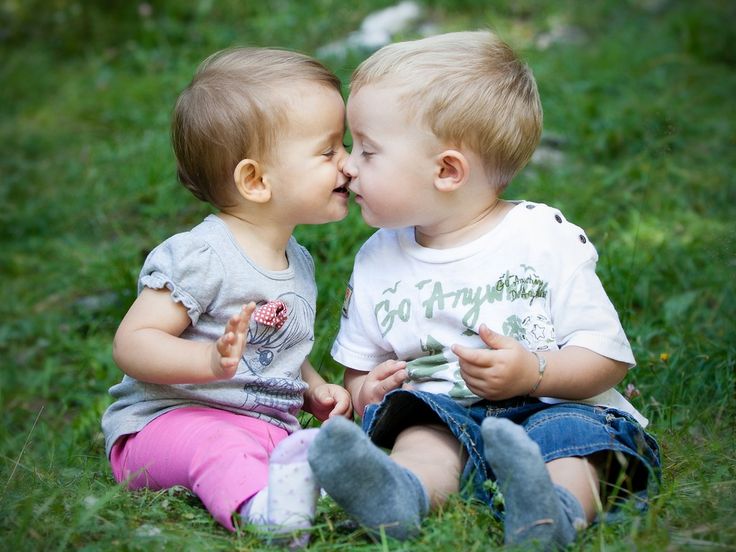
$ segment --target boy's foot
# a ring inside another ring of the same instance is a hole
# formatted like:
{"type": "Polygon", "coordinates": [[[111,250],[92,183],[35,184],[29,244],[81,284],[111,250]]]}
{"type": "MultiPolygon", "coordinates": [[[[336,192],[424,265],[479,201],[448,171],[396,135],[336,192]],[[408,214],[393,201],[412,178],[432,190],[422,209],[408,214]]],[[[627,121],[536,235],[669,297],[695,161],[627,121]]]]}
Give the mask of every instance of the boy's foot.
{"type": "Polygon", "coordinates": [[[343,418],[332,418],[323,424],[308,453],[309,462],[319,483],[332,498],[363,526],[375,530],[383,529],[388,536],[402,540],[415,536],[418,532],[421,521],[428,511],[429,501],[424,487],[413,473],[393,461],[380,449],[373,444],[365,433],[355,424],[343,418]]]}
{"type": "Polygon", "coordinates": [[[562,488],[556,488],[550,479],[538,445],[530,439],[522,427],[505,419],[490,417],[484,420],[481,427],[485,450],[485,457],[495,474],[505,501],[505,541],[507,545],[535,542],[546,550],[559,546],[563,547],[575,540],[576,532],[565,510],[575,509],[574,517],[584,518],[582,507],[572,495],[562,488]],[[566,493],[566,505],[564,509],[558,493],[566,493]]]}

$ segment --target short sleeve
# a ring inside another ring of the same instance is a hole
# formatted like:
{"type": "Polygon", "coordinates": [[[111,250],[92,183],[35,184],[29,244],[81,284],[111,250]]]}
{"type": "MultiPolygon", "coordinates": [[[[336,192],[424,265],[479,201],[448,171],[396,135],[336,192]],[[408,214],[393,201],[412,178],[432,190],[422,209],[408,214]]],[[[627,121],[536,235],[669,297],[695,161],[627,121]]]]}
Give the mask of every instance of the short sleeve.
{"type": "Polygon", "coordinates": [[[354,273],[348,285],[342,311],[340,329],[331,349],[331,356],[342,365],[355,370],[369,371],[382,362],[396,357],[392,350],[383,346],[383,339],[372,315],[373,311],[368,302],[361,295],[359,290],[354,290],[354,273]]]}
{"type": "Polygon", "coordinates": [[[201,314],[207,311],[219,292],[224,275],[224,265],[209,243],[199,238],[195,238],[189,233],[182,233],[171,237],[155,248],[148,256],[141,271],[138,284],[138,293],[145,287],[158,290],[165,288],[169,289],[173,300],[182,304],[186,309],[193,325],[195,326],[201,314]]]}
{"type": "Polygon", "coordinates": [[[608,297],[595,271],[595,260],[589,260],[578,267],[554,294],[552,305],[552,314],[558,345],[562,347],[571,345],[583,347],[612,359],[634,365],[634,357],[615,308],[608,297]]]}

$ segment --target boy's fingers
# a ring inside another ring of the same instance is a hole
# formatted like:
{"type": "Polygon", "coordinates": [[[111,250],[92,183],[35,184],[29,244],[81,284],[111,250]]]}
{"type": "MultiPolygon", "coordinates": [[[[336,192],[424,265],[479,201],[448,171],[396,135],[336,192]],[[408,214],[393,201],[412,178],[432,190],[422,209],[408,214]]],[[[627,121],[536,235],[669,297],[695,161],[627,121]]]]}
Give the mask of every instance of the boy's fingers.
{"type": "Polygon", "coordinates": [[[483,356],[487,352],[484,350],[455,344],[451,346],[451,350],[461,359],[473,363],[477,363],[483,356]]]}
{"type": "Polygon", "coordinates": [[[484,324],[481,324],[479,330],[479,334],[483,342],[492,349],[504,349],[511,348],[519,342],[511,337],[493,331],[484,324]]]}
{"type": "Polygon", "coordinates": [[[382,363],[377,369],[376,372],[377,379],[385,380],[406,367],[406,361],[399,361],[393,360],[382,363]]]}

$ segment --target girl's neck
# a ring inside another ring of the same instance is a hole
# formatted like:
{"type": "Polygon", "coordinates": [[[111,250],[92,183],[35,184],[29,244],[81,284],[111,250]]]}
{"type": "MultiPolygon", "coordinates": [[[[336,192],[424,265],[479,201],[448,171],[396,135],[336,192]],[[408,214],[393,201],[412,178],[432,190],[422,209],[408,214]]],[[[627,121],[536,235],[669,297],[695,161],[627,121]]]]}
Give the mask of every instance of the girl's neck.
{"type": "Polygon", "coordinates": [[[259,266],[267,270],[275,271],[284,270],[290,266],[285,252],[294,228],[287,228],[281,225],[268,224],[242,213],[230,211],[220,211],[217,215],[226,224],[239,246],[247,256],[259,266]]]}

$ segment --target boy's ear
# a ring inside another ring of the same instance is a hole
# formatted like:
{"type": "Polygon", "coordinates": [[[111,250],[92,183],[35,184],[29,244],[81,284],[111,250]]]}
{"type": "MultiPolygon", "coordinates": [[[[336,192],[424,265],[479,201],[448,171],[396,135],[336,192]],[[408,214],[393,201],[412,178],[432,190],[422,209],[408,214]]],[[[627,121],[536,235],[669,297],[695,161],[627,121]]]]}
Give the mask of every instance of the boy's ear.
{"type": "Polygon", "coordinates": [[[456,150],[444,150],[437,158],[437,165],[435,173],[434,184],[435,188],[441,192],[450,192],[456,190],[466,182],[469,177],[469,164],[467,158],[460,152],[456,150]]]}
{"type": "Polygon", "coordinates": [[[249,201],[257,203],[267,203],[271,198],[271,188],[264,176],[263,170],[261,166],[257,161],[250,159],[244,159],[239,162],[234,171],[233,175],[236,188],[241,197],[249,201]]]}

